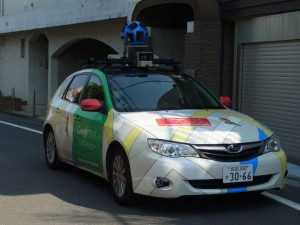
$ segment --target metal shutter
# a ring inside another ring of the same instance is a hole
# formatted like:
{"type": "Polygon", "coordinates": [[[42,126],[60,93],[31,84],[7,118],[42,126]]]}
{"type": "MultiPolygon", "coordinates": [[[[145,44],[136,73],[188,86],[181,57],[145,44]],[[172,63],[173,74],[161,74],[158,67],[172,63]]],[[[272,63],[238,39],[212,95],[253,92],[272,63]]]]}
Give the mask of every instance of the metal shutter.
{"type": "Polygon", "coordinates": [[[240,109],[243,113],[247,114],[269,126],[279,137],[283,147],[286,151],[288,155],[295,155],[296,151],[300,155],[300,41],[298,42],[266,43],[262,44],[252,44],[244,45],[242,63],[241,90],[241,100],[240,109]]]}

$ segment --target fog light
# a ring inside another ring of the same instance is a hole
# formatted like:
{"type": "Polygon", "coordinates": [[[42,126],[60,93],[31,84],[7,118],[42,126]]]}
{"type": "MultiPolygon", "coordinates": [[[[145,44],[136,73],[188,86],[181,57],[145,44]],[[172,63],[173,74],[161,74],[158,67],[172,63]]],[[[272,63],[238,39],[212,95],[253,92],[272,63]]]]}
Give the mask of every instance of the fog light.
{"type": "Polygon", "coordinates": [[[157,177],[154,182],[156,187],[159,188],[160,188],[164,187],[169,186],[170,183],[169,180],[168,180],[165,178],[161,177],[157,177]]]}

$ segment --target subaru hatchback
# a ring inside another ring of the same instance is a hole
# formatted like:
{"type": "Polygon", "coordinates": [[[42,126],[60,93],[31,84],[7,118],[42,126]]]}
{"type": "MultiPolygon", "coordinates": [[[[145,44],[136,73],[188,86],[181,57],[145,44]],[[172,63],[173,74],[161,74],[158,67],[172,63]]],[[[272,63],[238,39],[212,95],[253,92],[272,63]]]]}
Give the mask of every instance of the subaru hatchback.
{"type": "Polygon", "coordinates": [[[43,136],[47,164],[52,169],[59,169],[62,163],[67,163],[102,177],[109,182],[115,199],[120,204],[130,204],[137,194],[166,198],[175,198],[188,195],[204,195],[262,191],[269,189],[280,189],[284,187],[287,173],[287,159],[278,139],[270,129],[252,118],[228,108],[196,79],[182,73],[154,68],[128,68],[112,70],[84,69],[69,76],[60,86],[50,102],[44,125],[43,136]]]}

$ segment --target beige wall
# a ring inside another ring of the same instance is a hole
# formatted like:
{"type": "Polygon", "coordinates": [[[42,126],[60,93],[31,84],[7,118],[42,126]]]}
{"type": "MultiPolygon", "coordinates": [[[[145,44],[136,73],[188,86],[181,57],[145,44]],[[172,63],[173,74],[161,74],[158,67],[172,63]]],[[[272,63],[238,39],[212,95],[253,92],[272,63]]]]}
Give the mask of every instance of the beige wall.
{"type": "Polygon", "coordinates": [[[48,37],[49,43],[49,83],[48,98],[50,98],[56,89],[59,84],[59,80],[58,75],[60,74],[58,66],[57,59],[61,52],[76,40],[87,39],[95,39],[106,44],[111,47],[120,54],[123,52],[123,45],[122,41],[120,37],[120,32],[123,26],[126,21],[126,17],[122,19],[107,21],[82,25],[79,25],[62,28],[52,29],[45,32],[46,36],[48,37]]]}
{"type": "MultiPolygon", "coordinates": [[[[43,7],[47,7],[47,6],[55,3],[56,1],[35,0],[34,0],[4,0],[4,15],[7,16],[13,15],[17,13],[29,12],[30,11],[43,7]]],[[[65,1],[60,1],[63,2],[65,1]]]]}
{"type": "MultiPolygon", "coordinates": [[[[47,29],[38,32],[30,32],[14,34],[11,34],[7,36],[1,37],[0,46],[0,89],[4,95],[10,95],[13,88],[15,89],[16,97],[20,97],[24,100],[28,100],[30,105],[32,99],[33,91],[35,90],[39,92],[43,91],[47,93],[43,101],[39,102],[46,104],[48,100],[59,85],[58,80],[58,76],[59,72],[57,66],[57,57],[69,46],[78,40],[87,39],[94,39],[104,43],[112,48],[120,54],[123,52],[123,44],[120,35],[120,31],[126,21],[126,17],[121,19],[101,22],[64,27],[47,29]],[[49,42],[48,59],[49,67],[45,68],[46,65],[41,65],[45,63],[45,52],[35,51],[30,52],[32,54],[37,54],[29,57],[29,43],[35,36],[43,33],[47,38],[49,42]],[[21,39],[25,39],[25,57],[21,59],[21,39]],[[46,81],[48,84],[48,91],[43,88],[46,81]],[[41,76],[47,76],[41,80],[41,76]],[[34,74],[29,75],[29,71],[34,74]],[[34,62],[29,63],[30,59],[34,62]],[[31,64],[33,68],[29,68],[31,64]],[[36,83],[38,79],[40,83],[36,83]]],[[[39,96],[43,96],[45,94],[39,94],[39,96]]]]}
{"type": "Polygon", "coordinates": [[[15,90],[16,97],[22,97],[27,96],[28,80],[28,40],[31,34],[28,33],[24,34],[20,34],[10,35],[9,38],[5,37],[2,37],[0,43],[0,89],[4,95],[10,95],[13,87],[15,90]],[[21,39],[25,39],[25,57],[21,59],[21,39]]]}
{"type": "Polygon", "coordinates": [[[0,34],[35,29],[47,28],[52,27],[75,24],[87,22],[106,20],[128,16],[128,7],[133,1],[126,0],[122,1],[116,0],[103,1],[95,0],[58,0],[54,1],[50,0],[4,0],[4,17],[0,15],[0,34]]]}

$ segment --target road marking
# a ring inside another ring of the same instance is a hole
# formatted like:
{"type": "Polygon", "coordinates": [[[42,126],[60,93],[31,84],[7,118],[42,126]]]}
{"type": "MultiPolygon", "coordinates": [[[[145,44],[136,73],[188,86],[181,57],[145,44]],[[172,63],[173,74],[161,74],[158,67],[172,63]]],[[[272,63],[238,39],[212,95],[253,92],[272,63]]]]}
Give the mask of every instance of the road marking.
{"type": "Polygon", "coordinates": [[[11,126],[22,129],[33,132],[40,134],[43,134],[43,132],[36,130],[25,127],[10,123],[2,121],[0,121],[1,124],[5,124],[6,125],[11,126]]]}
{"type": "Polygon", "coordinates": [[[262,195],[269,198],[286,205],[299,211],[300,209],[300,204],[294,202],[289,200],[273,194],[266,192],[264,192],[260,195],[262,195]]]}

